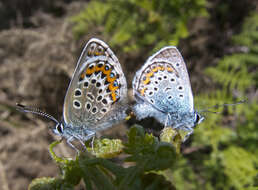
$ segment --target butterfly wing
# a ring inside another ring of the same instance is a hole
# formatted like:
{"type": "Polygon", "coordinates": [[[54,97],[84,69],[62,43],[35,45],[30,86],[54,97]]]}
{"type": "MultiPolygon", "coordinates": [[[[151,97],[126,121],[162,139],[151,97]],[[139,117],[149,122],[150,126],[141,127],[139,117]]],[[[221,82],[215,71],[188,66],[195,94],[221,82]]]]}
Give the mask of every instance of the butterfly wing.
{"type": "Polygon", "coordinates": [[[79,127],[83,126],[88,129],[95,131],[106,128],[126,117],[125,111],[127,103],[127,87],[126,80],[119,62],[117,58],[107,44],[100,40],[93,38],[86,45],[83,50],[79,59],[66,95],[63,110],[63,118],[65,123],[74,127],[79,127]]]}
{"type": "Polygon", "coordinates": [[[180,53],[176,47],[171,46],[163,48],[148,59],[141,69],[137,72],[134,78],[133,83],[133,88],[134,96],[138,105],[135,106],[135,110],[137,117],[141,119],[149,116],[154,117],[160,121],[161,123],[165,123],[166,118],[169,112],[170,113],[191,113],[194,111],[193,101],[193,97],[190,82],[185,63],[180,53]],[[143,109],[148,110],[144,112],[143,109]]]}

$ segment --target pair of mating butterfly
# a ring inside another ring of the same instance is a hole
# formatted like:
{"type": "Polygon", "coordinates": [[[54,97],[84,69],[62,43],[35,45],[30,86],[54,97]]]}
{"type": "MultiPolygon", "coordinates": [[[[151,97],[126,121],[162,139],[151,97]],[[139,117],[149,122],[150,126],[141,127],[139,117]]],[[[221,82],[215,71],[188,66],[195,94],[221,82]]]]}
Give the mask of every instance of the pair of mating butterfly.
{"type": "MultiPolygon", "coordinates": [[[[110,48],[103,41],[93,38],[88,42],[83,50],[79,59],[67,92],[65,98],[63,110],[63,119],[60,123],[52,116],[38,110],[34,109],[18,104],[18,107],[21,111],[35,113],[47,117],[57,123],[52,132],[62,137],[66,138],[68,143],[71,147],[76,148],[70,143],[75,139],[80,141],[84,146],[84,142],[95,136],[95,132],[105,129],[126,118],[126,111],[128,107],[127,94],[127,85],[125,77],[120,64],[117,58],[110,48]]],[[[180,53],[176,47],[170,46],[163,48],[159,51],[150,57],[140,70],[136,74],[133,81],[133,93],[136,103],[132,109],[138,119],[142,119],[148,117],[153,117],[166,126],[170,126],[176,129],[180,129],[188,132],[188,137],[193,131],[193,127],[204,119],[194,109],[193,97],[190,82],[185,63],[180,53]]]]}

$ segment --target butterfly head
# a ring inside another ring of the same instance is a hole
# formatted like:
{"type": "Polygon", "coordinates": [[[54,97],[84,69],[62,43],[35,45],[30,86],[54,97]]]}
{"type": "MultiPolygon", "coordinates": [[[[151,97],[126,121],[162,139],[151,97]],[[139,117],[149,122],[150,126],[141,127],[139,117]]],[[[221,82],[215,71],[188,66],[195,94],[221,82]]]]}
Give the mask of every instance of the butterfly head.
{"type": "Polygon", "coordinates": [[[63,136],[64,132],[64,127],[62,123],[60,122],[56,124],[55,128],[53,128],[53,133],[59,136],[63,136]]]}
{"type": "Polygon", "coordinates": [[[194,126],[195,126],[199,124],[205,119],[204,116],[200,115],[197,111],[195,111],[194,116],[194,126]]]}

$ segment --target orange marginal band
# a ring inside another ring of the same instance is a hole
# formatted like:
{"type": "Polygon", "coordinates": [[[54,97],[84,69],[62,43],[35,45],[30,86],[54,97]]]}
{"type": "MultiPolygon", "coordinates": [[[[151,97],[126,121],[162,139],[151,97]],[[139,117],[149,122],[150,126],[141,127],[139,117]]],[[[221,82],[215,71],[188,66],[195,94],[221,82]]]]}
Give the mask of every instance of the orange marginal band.
{"type": "Polygon", "coordinates": [[[142,97],[143,96],[147,88],[142,88],[144,89],[141,89],[140,94],[141,92],[142,97]]]}
{"type": "Polygon", "coordinates": [[[159,66],[154,68],[151,70],[152,71],[146,74],[146,79],[142,82],[146,85],[150,83],[150,76],[151,78],[154,74],[154,72],[157,72],[159,70],[164,71],[165,69],[165,67],[159,66]]]}

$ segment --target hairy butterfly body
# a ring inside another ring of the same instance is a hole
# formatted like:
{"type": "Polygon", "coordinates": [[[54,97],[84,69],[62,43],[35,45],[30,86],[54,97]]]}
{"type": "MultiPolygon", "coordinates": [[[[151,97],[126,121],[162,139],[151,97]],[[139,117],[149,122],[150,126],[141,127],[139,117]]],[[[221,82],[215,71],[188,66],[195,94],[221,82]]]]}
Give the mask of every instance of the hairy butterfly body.
{"type": "Polygon", "coordinates": [[[165,47],[150,57],[143,66],[136,74],[133,81],[133,93],[137,104],[133,108],[133,110],[138,119],[142,119],[148,117],[153,117],[161,123],[165,125],[165,127],[170,126],[176,129],[180,129],[188,132],[188,137],[193,131],[193,127],[197,124],[201,122],[204,118],[197,113],[194,109],[193,96],[186,66],[180,53],[176,47],[171,46],[165,47]]]}
{"type": "Polygon", "coordinates": [[[57,123],[55,129],[53,130],[55,134],[66,138],[69,145],[76,149],[71,143],[72,140],[77,139],[84,145],[83,141],[85,141],[95,136],[95,132],[108,128],[122,120],[127,116],[125,112],[127,107],[127,86],[125,77],[120,64],[117,58],[108,45],[99,39],[93,38],[87,43],[82,52],[70,83],[66,94],[63,109],[63,118],[61,122],[58,122],[55,118],[43,112],[20,105],[17,105],[19,109],[25,112],[30,112],[48,117],[57,123]]]}

